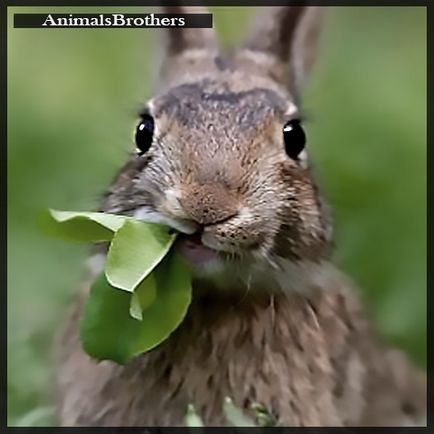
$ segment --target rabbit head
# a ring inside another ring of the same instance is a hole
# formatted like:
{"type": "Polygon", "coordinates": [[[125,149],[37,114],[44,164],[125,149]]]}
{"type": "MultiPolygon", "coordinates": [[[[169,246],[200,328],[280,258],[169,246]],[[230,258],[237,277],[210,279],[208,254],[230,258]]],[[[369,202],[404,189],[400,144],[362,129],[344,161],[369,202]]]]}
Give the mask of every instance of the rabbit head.
{"type": "MultiPolygon", "coordinates": [[[[224,274],[251,275],[250,271],[279,269],[285,264],[321,263],[329,255],[331,232],[327,210],[311,174],[307,153],[309,142],[306,138],[299,106],[299,96],[303,82],[313,62],[320,24],[321,8],[292,6],[261,9],[249,35],[239,49],[227,54],[220,52],[213,29],[165,29],[166,47],[154,96],[146,103],[137,125],[135,138],[137,149],[112,184],[103,207],[105,211],[134,215],[145,220],[169,225],[184,234],[180,239],[196,273],[204,275],[224,274]]],[[[198,8],[170,7],[167,12],[197,12],[198,8]]]]}

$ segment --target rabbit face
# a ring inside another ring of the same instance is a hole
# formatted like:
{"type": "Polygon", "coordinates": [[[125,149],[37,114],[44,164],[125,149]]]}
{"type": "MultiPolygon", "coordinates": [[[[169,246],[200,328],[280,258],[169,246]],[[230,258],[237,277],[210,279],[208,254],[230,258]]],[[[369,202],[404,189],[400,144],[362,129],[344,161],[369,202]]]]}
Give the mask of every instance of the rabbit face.
{"type": "Polygon", "coordinates": [[[247,264],[260,261],[274,265],[279,257],[293,261],[320,261],[328,251],[329,229],[322,203],[310,174],[305,149],[296,155],[290,150],[299,146],[297,136],[285,140],[284,127],[300,116],[288,93],[273,86],[247,86],[248,78],[238,72],[231,77],[207,79],[179,85],[151,100],[146,110],[146,116],[152,116],[154,128],[151,146],[141,155],[134,155],[113,189],[114,194],[107,204],[111,212],[127,212],[145,220],[168,224],[188,236],[180,236],[180,248],[194,268],[201,272],[220,272],[230,263],[247,264]]]}

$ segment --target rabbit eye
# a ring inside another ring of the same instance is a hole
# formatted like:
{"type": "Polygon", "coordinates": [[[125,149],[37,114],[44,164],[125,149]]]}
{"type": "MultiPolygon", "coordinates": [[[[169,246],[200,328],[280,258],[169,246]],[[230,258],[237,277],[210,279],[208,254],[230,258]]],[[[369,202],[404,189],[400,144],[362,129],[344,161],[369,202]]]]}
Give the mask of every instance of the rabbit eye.
{"type": "Polygon", "coordinates": [[[137,126],[135,134],[135,141],[138,151],[139,155],[146,153],[149,149],[151,145],[153,140],[154,126],[154,120],[151,115],[145,114],[142,118],[141,122],[137,126]]]}
{"type": "Polygon", "coordinates": [[[288,156],[292,159],[297,160],[300,154],[303,150],[305,146],[306,142],[306,136],[304,131],[301,125],[299,120],[293,120],[286,122],[283,128],[283,134],[284,138],[285,150],[288,156]]]}

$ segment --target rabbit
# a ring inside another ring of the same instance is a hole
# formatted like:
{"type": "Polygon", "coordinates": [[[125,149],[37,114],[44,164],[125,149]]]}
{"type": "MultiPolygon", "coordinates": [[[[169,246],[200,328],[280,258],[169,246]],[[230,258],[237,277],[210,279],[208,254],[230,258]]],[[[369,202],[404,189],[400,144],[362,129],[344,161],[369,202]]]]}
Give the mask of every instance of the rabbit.
{"type": "MultiPolygon", "coordinates": [[[[244,42],[235,51],[221,52],[213,28],[170,28],[163,30],[166,39],[153,96],[145,105],[135,131],[136,148],[110,185],[99,209],[169,226],[180,234],[174,246],[193,272],[193,299],[184,321],[161,345],[121,366],[109,361],[92,360],[81,347],[76,329],[92,279],[101,271],[107,247],[101,246],[92,258],[89,277],[79,292],[59,338],[56,383],[59,423],[63,426],[183,426],[188,405],[193,404],[206,426],[227,426],[223,410],[224,397],[229,396],[244,413],[254,419],[252,403],[261,402],[275,418],[277,426],[418,426],[426,424],[426,375],[399,350],[391,347],[376,333],[354,284],[332,264],[333,240],[330,211],[317,186],[307,151],[308,146],[300,105],[300,94],[315,60],[325,8],[309,6],[262,7],[244,42]]],[[[162,8],[167,13],[205,12],[205,8],[188,8],[180,5],[162,8]]]]}

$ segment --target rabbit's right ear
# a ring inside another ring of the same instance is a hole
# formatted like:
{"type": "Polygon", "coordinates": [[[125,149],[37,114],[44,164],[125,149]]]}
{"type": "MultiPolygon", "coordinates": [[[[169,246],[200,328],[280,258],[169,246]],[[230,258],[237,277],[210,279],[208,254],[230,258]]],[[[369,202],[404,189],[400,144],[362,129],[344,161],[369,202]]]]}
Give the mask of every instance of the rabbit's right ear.
{"type": "Polygon", "coordinates": [[[288,86],[293,93],[298,93],[315,60],[324,8],[308,6],[283,6],[277,7],[259,8],[256,16],[256,20],[251,31],[237,56],[239,62],[251,68],[255,68],[271,77],[277,81],[288,86]]]}
{"type": "MultiPolygon", "coordinates": [[[[214,56],[218,49],[218,42],[213,28],[189,28],[169,27],[164,30],[164,46],[159,73],[159,82],[171,81],[177,75],[188,69],[193,75],[195,70],[200,69],[202,63],[209,57],[214,56]]],[[[183,6],[175,1],[171,1],[172,6],[167,6],[161,7],[161,12],[169,14],[207,13],[208,11],[206,7],[183,6]]]]}

